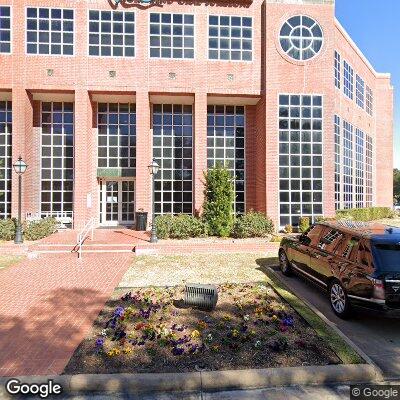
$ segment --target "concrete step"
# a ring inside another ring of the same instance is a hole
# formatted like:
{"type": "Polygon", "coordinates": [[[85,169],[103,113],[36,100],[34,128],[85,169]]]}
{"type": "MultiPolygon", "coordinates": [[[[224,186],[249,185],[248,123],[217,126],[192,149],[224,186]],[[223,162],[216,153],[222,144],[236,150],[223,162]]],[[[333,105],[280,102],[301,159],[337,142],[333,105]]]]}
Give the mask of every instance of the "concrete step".
{"type": "MultiPolygon", "coordinates": [[[[126,253],[133,252],[134,246],[131,244],[115,244],[93,243],[88,244],[84,244],[82,247],[82,252],[99,253],[126,253]]],[[[42,254],[51,253],[55,254],[56,253],[64,254],[67,253],[77,253],[78,247],[74,244],[48,244],[44,243],[42,244],[37,244],[30,246],[28,251],[32,253],[42,254]]]]}

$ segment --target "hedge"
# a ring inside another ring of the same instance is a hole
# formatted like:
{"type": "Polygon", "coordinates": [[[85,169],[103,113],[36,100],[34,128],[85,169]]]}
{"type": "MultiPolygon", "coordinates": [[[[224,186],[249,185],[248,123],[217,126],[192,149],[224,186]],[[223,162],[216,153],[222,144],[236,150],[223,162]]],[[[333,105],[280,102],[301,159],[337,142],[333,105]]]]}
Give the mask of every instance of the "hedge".
{"type": "Polygon", "coordinates": [[[242,216],[239,216],[236,220],[233,227],[232,236],[236,238],[268,237],[270,235],[274,232],[274,225],[271,219],[264,214],[263,213],[250,211],[250,212],[242,216]]]}
{"type": "Polygon", "coordinates": [[[57,226],[58,224],[55,218],[47,218],[36,221],[28,222],[23,223],[23,228],[24,238],[27,240],[38,240],[48,236],[57,231],[57,226]]]}
{"type": "Polygon", "coordinates": [[[341,210],[336,211],[336,219],[350,219],[356,221],[361,221],[366,222],[381,219],[390,218],[394,218],[394,212],[391,208],[387,207],[372,207],[368,208],[351,209],[341,210]]]}
{"type": "Polygon", "coordinates": [[[173,238],[176,239],[187,239],[193,237],[198,237],[207,236],[207,225],[203,220],[189,215],[181,214],[176,216],[172,215],[167,215],[157,216],[155,220],[156,230],[158,238],[163,239],[173,238]]]}

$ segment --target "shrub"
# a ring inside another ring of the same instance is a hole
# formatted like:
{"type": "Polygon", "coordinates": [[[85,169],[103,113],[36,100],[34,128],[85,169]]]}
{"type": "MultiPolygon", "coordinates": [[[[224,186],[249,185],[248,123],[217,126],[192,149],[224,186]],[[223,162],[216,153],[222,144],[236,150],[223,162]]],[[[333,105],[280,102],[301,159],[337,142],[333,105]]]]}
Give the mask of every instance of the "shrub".
{"type": "Polygon", "coordinates": [[[9,219],[0,220],[0,240],[2,240],[9,241],[14,239],[15,237],[15,231],[16,229],[14,220],[9,218],[9,219]]]}
{"type": "Polygon", "coordinates": [[[48,236],[57,231],[57,226],[58,224],[55,218],[46,218],[38,221],[25,222],[23,227],[24,237],[27,240],[38,240],[48,236]]]}
{"type": "Polygon", "coordinates": [[[157,236],[161,239],[173,238],[178,239],[186,239],[192,237],[199,237],[207,235],[207,227],[205,223],[200,219],[189,215],[181,214],[177,216],[169,215],[158,216],[155,221],[156,227],[157,236]]]}
{"type": "Polygon", "coordinates": [[[288,224],[286,226],[285,224],[284,231],[288,234],[289,234],[293,233],[293,229],[292,225],[288,224]]]}
{"type": "Polygon", "coordinates": [[[232,230],[234,221],[233,210],[234,192],[232,174],[227,168],[217,165],[216,167],[208,170],[205,174],[205,191],[204,189],[205,200],[203,210],[203,217],[208,226],[210,235],[225,237],[229,236],[232,230]]]}
{"type": "Polygon", "coordinates": [[[299,220],[299,231],[302,233],[306,232],[309,227],[310,227],[310,218],[308,217],[301,217],[299,220]]]}
{"type": "Polygon", "coordinates": [[[156,229],[157,237],[161,239],[165,239],[169,238],[170,234],[170,230],[173,222],[173,215],[169,214],[164,214],[166,215],[157,216],[155,219],[155,225],[156,229]]]}
{"type": "Polygon", "coordinates": [[[336,219],[349,219],[357,221],[362,221],[364,222],[387,218],[394,218],[394,213],[392,209],[388,207],[371,207],[369,208],[350,209],[342,210],[338,210],[336,213],[336,219]]]}
{"type": "Polygon", "coordinates": [[[237,218],[234,224],[232,236],[236,238],[266,237],[270,235],[274,232],[274,226],[272,220],[264,214],[259,212],[255,212],[251,211],[251,212],[237,218]]]}

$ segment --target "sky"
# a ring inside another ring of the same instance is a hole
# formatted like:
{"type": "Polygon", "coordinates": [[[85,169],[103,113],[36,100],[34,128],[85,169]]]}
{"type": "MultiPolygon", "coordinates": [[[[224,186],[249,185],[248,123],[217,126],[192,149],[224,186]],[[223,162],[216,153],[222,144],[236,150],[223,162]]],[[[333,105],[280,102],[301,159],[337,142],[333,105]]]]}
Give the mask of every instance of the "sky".
{"type": "Polygon", "coordinates": [[[394,133],[395,152],[394,155],[394,167],[400,168],[400,107],[398,102],[400,95],[400,0],[336,0],[336,17],[344,27],[354,41],[370,62],[377,72],[391,73],[392,77],[392,82],[395,92],[395,101],[394,110],[395,114],[394,133]]]}

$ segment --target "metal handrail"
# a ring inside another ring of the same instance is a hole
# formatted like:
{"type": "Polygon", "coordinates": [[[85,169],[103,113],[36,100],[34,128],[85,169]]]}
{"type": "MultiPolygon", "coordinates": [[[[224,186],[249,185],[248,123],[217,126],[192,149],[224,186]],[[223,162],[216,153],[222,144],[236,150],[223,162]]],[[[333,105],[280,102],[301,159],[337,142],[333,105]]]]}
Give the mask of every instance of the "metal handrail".
{"type": "Polygon", "coordinates": [[[82,250],[83,244],[89,232],[91,232],[91,240],[93,240],[94,232],[95,218],[93,217],[89,219],[89,220],[81,231],[77,236],[77,240],[78,254],[78,259],[82,258],[82,250]]]}

